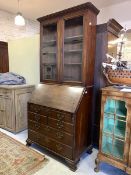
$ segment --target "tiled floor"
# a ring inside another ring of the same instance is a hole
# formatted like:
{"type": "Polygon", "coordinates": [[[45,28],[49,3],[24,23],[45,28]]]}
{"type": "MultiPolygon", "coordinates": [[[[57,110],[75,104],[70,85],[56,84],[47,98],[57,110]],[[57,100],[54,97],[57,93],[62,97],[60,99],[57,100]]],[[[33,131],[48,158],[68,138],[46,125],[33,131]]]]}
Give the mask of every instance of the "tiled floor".
{"type": "MultiPolygon", "coordinates": [[[[48,153],[35,146],[33,146],[33,148],[35,147],[38,149],[36,150],[42,151],[40,152],[46,155],[46,156],[49,160],[48,164],[43,168],[38,171],[35,175],[126,175],[126,173],[107,164],[103,163],[102,163],[100,167],[100,171],[99,173],[95,173],[94,170],[95,164],[94,162],[97,154],[97,150],[95,149],[93,149],[93,153],[91,155],[85,154],[81,159],[80,163],[78,164],[78,168],[76,172],[73,172],[69,170],[69,168],[59,161],[56,161],[53,157],[48,155],[48,153]]],[[[15,135],[9,132],[2,129],[0,129],[0,131],[4,132],[5,133],[19,141],[25,144],[25,143],[27,136],[27,130],[15,135]]]]}

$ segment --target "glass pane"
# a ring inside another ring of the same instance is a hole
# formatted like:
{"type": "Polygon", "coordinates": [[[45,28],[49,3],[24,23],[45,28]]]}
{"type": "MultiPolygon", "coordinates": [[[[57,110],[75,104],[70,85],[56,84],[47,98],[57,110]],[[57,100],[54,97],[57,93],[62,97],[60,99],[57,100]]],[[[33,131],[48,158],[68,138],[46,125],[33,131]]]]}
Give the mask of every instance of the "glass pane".
{"type": "Polygon", "coordinates": [[[126,116],[127,114],[127,110],[125,106],[125,102],[123,101],[121,101],[117,100],[116,103],[116,114],[122,116],[126,116]]]}
{"type": "Polygon", "coordinates": [[[111,153],[112,155],[112,149],[113,139],[111,137],[107,136],[104,134],[103,133],[102,140],[102,152],[110,155],[111,153]]]}
{"type": "Polygon", "coordinates": [[[57,24],[49,24],[51,25],[44,26],[43,29],[43,41],[42,45],[43,49],[42,48],[43,53],[42,58],[42,75],[43,79],[49,79],[56,80],[56,74],[57,66],[56,62],[57,52],[57,24]]]}
{"type": "Polygon", "coordinates": [[[109,113],[110,113],[114,114],[115,112],[115,100],[111,99],[107,99],[106,103],[104,107],[104,112],[109,113]]]}
{"type": "Polygon", "coordinates": [[[104,124],[103,131],[110,134],[113,134],[114,128],[114,117],[112,114],[112,118],[108,117],[108,115],[106,114],[104,114],[104,124]]]}
{"type": "Polygon", "coordinates": [[[126,126],[126,122],[121,121],[117,120],[116,119],[115,126],[115,130],[114,135],[116,136],[124,139],[125,137],[126,126]]]}
{"type": "Polygon", "coordinates": [[[64,68],[64,81],[82,81],[82,73],[81,75],[82,69],[82,57],[83,39],[83,17],[79,17],[71,19],[65,21],[65,25],[64,40],[64,62],[63,60],[64,68]]]}
{"type": "Polygon", "coordinates": [[[113,145],[113,156],[117,157],[118,158],[123,159],[124,149],[124,142],[120,140],[116,139],[115,138],[113,145]]]}

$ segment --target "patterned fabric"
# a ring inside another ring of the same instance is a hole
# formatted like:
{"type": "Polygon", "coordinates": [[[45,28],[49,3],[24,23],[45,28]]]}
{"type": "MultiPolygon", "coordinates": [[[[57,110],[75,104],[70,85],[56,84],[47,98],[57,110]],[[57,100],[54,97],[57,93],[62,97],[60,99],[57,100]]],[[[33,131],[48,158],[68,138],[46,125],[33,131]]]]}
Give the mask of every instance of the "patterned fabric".
{"type": "Polygon", "coordinates": [[[0,134],[0,175],[29,175],[33,174],[41,168],[46,164],[47,160],[44,156],[29,148],[3,133],[1,131],[0,134]]]}

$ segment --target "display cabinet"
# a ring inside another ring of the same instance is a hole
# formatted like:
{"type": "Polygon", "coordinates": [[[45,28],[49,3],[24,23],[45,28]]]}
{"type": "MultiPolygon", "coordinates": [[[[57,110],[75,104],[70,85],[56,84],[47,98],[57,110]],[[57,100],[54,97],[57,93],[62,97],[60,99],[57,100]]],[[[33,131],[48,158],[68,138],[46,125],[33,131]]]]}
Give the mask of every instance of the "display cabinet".
{"type": "Polygon", "coordinates": [[[84,4],[49,15],[39,18],[38,21],[40,21],[40,38],[41,42],[40,50],[41,54],[40,69],[41,74],[40,75],[40,82],[50,82],[74,84],[93,85],[94,60],[95,55],[96,31],[96,17],[99,12],[97,8],[90,3],[86,3],[84,4]]]}
{"type": "Polygon", "coordinates": [[[102,64],[102,62],[105,62],[106,60],[106,55],[107,53],[113,56],[116,56],[117,52],[117,44],[118,43],[114,42],[118,37],[119,32],[121,31],[122,27],[115,19],[110,19],[108,22],[103,24],[97,25],[96,30],[96,49],[95,62],[94,81],[94,93],[93,104],[94,108],[93,113],[93,140],[94,146],[97,146],[98,148],[99,143],[99,139],[100,121],[100,111],[101,107],[100,106],[101,96],[100,89],[108,85],[109,85],[103,73],[101,68],[102,64]]]}
{"type": "Polygon", "coordinates": [[[112,87],[102,88],[102,92],[101,113],[101,117],[100,134],[100,138],[99,142],[100,146],[98,155],[96,161],[96,165],[95,171],[99,171],[99,163],[102,161],[109,163],[112,165],[117,167],[131,174],[130,157],[129,149],[131,145],[130,144],[131,132],[130,134],[131,126],[131,93],[123,92],[119,90],[112,87]]]}

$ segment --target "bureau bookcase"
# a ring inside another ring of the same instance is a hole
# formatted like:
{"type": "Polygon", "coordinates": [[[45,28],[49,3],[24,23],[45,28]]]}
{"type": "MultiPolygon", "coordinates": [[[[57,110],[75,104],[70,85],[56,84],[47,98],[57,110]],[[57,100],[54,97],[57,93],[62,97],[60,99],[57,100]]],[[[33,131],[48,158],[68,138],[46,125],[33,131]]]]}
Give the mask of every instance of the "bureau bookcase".
{"type": "Polygon", "coordinates": [[[40,21],[40,80],[41,84],[35,90],[28,104],[28,134],[27,145],[34,143],[39,145],[45,149],[49,150],[53,154],[57,155],[65,160],[70,168],[74,171],[77,167],[77,163],[80,159],[81,155],[86,152],[91,153],[92,149],[91,122],[92,95],[93,89],[94,65],[96,34],[96,18],[99,11],[92,3],[86,3],[81,5],[42,17],[37,20],[40,21]]]}

